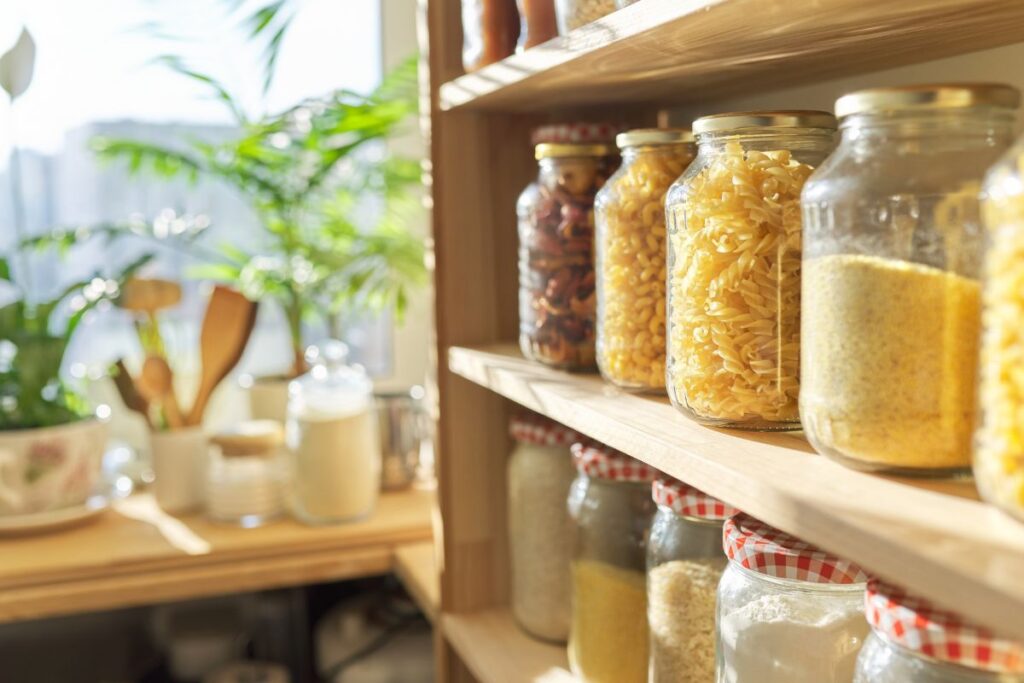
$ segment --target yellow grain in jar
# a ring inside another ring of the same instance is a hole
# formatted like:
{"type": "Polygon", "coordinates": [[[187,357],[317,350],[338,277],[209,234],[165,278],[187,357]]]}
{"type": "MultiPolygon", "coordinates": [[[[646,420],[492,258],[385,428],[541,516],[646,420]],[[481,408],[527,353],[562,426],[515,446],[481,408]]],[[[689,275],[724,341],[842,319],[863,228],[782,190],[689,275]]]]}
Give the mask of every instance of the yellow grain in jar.
{"type": "Polygon", "coordinates": [[[640,129],[618,135],[617,142],[623,153],[623,164],[598,194],[596,201],[597,325],[597,362],[603,378],[623,388],[641,391],[663,391],[665,386],[666,234],[664,205],[666,192],[694,157],[692,134],[686,129],[640,129]]]}

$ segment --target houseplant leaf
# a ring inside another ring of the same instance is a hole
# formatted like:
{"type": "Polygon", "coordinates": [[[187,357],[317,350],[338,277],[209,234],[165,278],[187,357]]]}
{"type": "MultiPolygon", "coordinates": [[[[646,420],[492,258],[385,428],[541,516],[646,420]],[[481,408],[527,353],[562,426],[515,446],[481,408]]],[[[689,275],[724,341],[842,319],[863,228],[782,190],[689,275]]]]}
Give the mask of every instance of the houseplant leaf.
{"type": "Polygon", "coordinates": [[[14,100],[27,90],[32,80],[36,50],[34,41],[27,29],[23,28],[16,43],[0,57],[0,87],[14,100]]]}

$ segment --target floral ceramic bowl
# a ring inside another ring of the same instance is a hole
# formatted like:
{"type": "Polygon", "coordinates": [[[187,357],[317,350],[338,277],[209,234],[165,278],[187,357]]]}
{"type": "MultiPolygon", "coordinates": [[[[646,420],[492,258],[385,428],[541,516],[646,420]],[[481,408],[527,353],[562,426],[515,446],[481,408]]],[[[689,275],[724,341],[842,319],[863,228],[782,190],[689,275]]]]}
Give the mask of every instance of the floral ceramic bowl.
{"type": "Polygon", "coordinates": [[[96,418],[54,427],[0,432],[0,516],[24,515],[80,505],[96,492],[101,473],[101,466],[107,438],[106,424],[96,418]]]}

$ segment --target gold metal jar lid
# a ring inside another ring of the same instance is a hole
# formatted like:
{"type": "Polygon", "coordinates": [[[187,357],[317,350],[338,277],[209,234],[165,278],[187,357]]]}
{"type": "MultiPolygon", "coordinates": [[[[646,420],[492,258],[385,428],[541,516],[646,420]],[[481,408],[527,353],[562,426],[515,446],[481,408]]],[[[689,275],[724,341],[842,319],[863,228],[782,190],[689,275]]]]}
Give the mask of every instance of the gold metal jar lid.
{"type": "Polygon", "coordinates": [[[693,124],[693,133],[700,134],[750,128],[815,128],[834,131],[837,127],[837,118],[828,112],[813,110],[776,110],[770,111],[730,112],[711,115],[699,118],[693,124]]]}
{"type": "Polygon", "coordinates": [[[571,157],[602,157],[617,153],[616,147],[605,144],[576,144],[554,143],[543,143],[535,145],[535,159],[571,157]]]}
{"type": "Polygon", "coordinates": [[[229,430],[221,432],[211,438],[212,443],[220,447],[222,454],[227,457],[248,456],[271,456],[284,443],[284,436],[282,428],[278,422],[271,420],[254,420],[240,423],[229,430]]]}
{"type": "Polygon", "coordinates": [[[695,140],[693,134],[689,129],[677,128],[645,128],[630,130],[616,135],[616,143],[619,148],[644,145],[665,145],[691,143],[695,140]]]}
{"type": "Polygon", "coordinates": [[[1010,85],[994,83],[949,83],[877,88],[861,90],[840,97],[835,104],[836,115],[841,118],[856,114],[901,111],[917,111],[981,107],[1015,109],[1020,106],[1021,92],[1010,85]]]}

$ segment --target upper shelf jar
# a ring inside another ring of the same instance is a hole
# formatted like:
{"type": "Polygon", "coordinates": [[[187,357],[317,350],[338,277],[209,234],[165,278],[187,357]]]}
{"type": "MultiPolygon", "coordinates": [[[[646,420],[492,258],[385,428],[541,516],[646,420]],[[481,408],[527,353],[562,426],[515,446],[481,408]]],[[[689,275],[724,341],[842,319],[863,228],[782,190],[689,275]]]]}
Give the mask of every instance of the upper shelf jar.
{"type": "Polygon", "coordinates": [[[563,34],[595,21],[616,10],[616,0],[555,0],[559,32],[563,34]]]}
{"type": "Polygon", "coordinates": [[[1010,144],[1019,93],[1008,85],[958,84],[864,90],[839,98],[835,109],[841,120],[842,140],[836,151],[809,180],[803,194],[804,234],[801,418],[809,440],[818,451],[857,468],[919,474],[940,474],[968,468],[975,407],[979,328],[980,275],[983,246],[978,193],[985,172],[1010,144]]]}
{"type": "Polygon", "coordinates": [[[518,0],[520,19],[520,33],[518,49],[527,49],[545,42],[557,36],[558,32],[555,15],[554,0],[518,0]]]}
{"type": "Polygon", "coordinates": [[[597,192],[619,163],[615,146],[599,140],[611,140],[615,128],[604,124],[579,124],[540,129],[535,152],[539,163],[539,178],[524,190],[518,201],[520,346],[526,357],[560,368],[578,370],[592,369],[595,361],[595,317],[596,301],[593,256],[594,232],[594,200],[597,192]]]}
{"type": "Polygon", "coordinates": [[[625,389],[663,393],[665,385],[666,256],[665,197],[670,187],[694,158],[693,136],[688,129],[639,129],[619,134],[616,141],[623,153],[623,164],[597,195],[595,216],[596,228],[597,324],[597,364],[605,379],[625,389]]]}
{"type": "Polygon", "coordinates": [[[515,0],[462,0],[463,54],[463,65],[466,72],[471,72],[512,55],[515,51],[520,32],[519,15],[515,0]]]}
{"type": "Polygon", "coordinates": [[[666,202],[669,237],[668,322],[668,391],[674,405],[694,420],[708,425],[754,429],[798,429],[801,226],[799,198],[805,180],[832,149],[836,119],[829,113],[813,111],[766,111],[713,115],[696,120],[692,126],[699,146],[697,158],[670,190],[666,202]]]}

